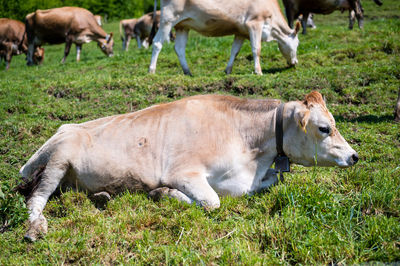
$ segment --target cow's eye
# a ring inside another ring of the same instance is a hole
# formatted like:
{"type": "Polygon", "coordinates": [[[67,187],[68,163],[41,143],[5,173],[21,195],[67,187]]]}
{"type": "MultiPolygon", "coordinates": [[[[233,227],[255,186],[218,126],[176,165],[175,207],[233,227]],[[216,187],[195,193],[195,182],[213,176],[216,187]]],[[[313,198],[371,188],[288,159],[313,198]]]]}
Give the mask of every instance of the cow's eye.
{"type": "Polygon", "coordinates": [[[330,128],[328,127],[319,127],[319,131],[323,133],[329,134],[330,130],[330,128]]]}

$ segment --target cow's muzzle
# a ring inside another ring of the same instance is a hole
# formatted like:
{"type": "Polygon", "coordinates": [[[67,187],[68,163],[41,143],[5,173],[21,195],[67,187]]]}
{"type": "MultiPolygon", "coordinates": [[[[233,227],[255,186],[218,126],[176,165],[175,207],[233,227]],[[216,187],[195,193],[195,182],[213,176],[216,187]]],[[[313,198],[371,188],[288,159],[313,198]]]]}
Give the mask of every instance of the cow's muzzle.
{"type": "Polygon", "coordinates": [[[356,153],[355,153],[349,157],[348,162],[349,166],[355,165],[359,160],[358,154],[356,153]]]}

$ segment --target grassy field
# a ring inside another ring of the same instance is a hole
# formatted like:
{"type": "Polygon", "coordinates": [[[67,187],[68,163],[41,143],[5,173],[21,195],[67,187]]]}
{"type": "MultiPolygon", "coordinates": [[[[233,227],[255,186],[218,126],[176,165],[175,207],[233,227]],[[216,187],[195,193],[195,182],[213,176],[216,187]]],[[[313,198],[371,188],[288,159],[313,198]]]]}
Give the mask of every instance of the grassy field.
{"type": "Polygon", "coordinates": [[[400,82],[400,0],[385,0],[383,7],[378,7],[371,1],[363,1],[366,16],[364,29],[349,31],[347,27],[347,14],[335,13],[328,16],[314,16],[318,29],[310,30],[308,36],[301,36],[298,52],[299,66],[288,69],[276,43],[263,43],[261,60],[264,76],[253,75],[253,64],[249,42],[245,43],[235,63],[232,75],[226,76],[223,72],[227,62],[233,37],[205,38],[191,31],[187,49],[187,58],[194,77],[183,76],[172,44],[165,45],[160,55],[156,76],[146,74],[152,50],[138,50],[135,42],[127,53],[122,53],[117,22],[106,24],[104,29],[115,32],[114,58],[106,58],[93,42],[83,46],[82,61],[76,64],[74,49],[63,66],[59,63],[63,55],[64,45],[47,46],[44,65],[27,67],[23,56],[14,57],[9,71],[4,71],[4,63],[0,67],[0,230],[0,264],[117,264],[121,263],[188,264],[315,264],[347,264],[374,261],[391,262],[400,261],[400,125],[393,122],[393,113],[400,82]],[[342,134],[359,154],[360,162],[350,169],[293,167],[293,171],[285,176],[285,182],[274,187],[268,192],[249,197],[223,198],[219,210],[205,211],[199,207],[167,199],[156,202],[148,199],[146,195],[125,193],[114,198],[104,210],[97,209],[84,193],[67,191],[49,201],[44,212],[49,224],[49,231],[45,238],[34,243],[24,242],[27,213],[22,197],[14,192],[13,187],[20,181],[18,170],[28,159],[62,124],[82,122],[110,115],[134,111],[161,102],[167,102],[191,95],[211,93],[253,98],[278,98],[286,101],[303,98],[311,90],[318,90],[323,94],[342,134]]]}

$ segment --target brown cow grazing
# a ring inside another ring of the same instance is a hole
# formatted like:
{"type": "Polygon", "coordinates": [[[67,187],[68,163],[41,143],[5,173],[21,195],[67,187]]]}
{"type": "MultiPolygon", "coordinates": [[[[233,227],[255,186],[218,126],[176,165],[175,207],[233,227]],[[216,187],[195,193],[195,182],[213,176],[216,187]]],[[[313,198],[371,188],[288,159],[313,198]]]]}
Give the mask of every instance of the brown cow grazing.
{"type": "Polygon", "coordinates": [[[28,49],[27,64],[32,66],[32,56],[34,48],[45,43],[54,44],[66,43],[65,47],[64,56],[61,62],[64,63],[70,51],[72,43],[75,43],[77,50],[77,61],[79,61],[82,44],[96,41],[101,50],[108,56],[113,56],[113,44],[112,33],[108,34],[98,25],[96,20],[92,13],[85,9],[77,7],[64,7],[45,10],[39,10],[26,16],[26,27],[28,42],[28,49]]]}
{"type": "MultiPolygon", "coordinates": [[[[301,15],[303,15],[303,19],[301,21],[303,29],[302,33],[306,35],[306,25],[310,13],[321,14],[329,14],[337,10],[341,10],[342,12],[345,10],[349,10],[349,28],[352,29],[355,21],[355,17],[357,17],[359,28],[363,28],[363,9],[361,4],[361,0],[283,0],[283,5],[284,3],[287,19],[290,27],[293,28],[293,24],[295,19],[301,15]]],[[[382,1],[381,3],[380,0],[374,0],[377,5],[382,5],[382,1]]]]}
{"type": "MultiPolygon", "coordinates": [[[[25,24],[19,21],[6,18],[0,18],[0,60],[4,59],[6,63],[6,70],[8,70],[10,65],[11,61],[13,55],[18,55],[22,53],[27,53],[28,49],[28,44],[26,35],[25,30],[25,24]]],[[[34,53],[33,60],[35,64],[39,64],[43,61],[44,57],[44,49],[37,47],[34,53]]]]}
{"type": "MultiPolygon", "coordinates": [[[[231,73],[234,61],[245,39],[250,39],[253,54],[255,73],[262,74],[260,62],[261,42],[276,40],[280,50],[290,66],[297,64],[297,49],[299,41],[297,35],[300,25],[294,30],[290,29],[282,14],[277,0],[223,0],[219,1],[205,0],[161,0],[161,11],[162,15],[158,32],[155,36],[154,41],[151,61],[149,69],[149,73],[155,73],[157,60],[159,54],[162,48],[163,42],[169,39],[169,33],[174,26],[176,30],[175,49],[179,59],[184,74],[191,75],[185,56],[185,51],[189,30],[193,29],[206,36],[214,36],[212,37],[231,35],[235,36],[231,51],[231,55],[227,66],[225,70],[227,74],[231,73]]],[[[155,0],[155,8],[157,4],[157,0],[155,0]]]]}
{"type": "Polygon", "coordinates": [[[115,194],[126,191],[147,191],[152,197],[169,196],[188,203],[196,203],[207,209],[218,208],[220,204],[219,196],[229,195],[233,196],[250,195],[268,188],[278,182],[277,169],[270,169],[273,162],[285,155],[294,163],[306,166],[330,166],[349,167],[357,163],[358,155],[339,133],[332,115],[328,110],[322,97],[317,91],[306,95],[305,100],[282,103],[278,100],[268,100],[242,99],[229,96],[213,95],[195,96],[165,104],[156,105],[137,112],[107,117],[79,124],[67,124],[62,126],[28,161],[19,171],[25,183],[19,186],[19,191],[26,195],[30,226],[25,238],[32,240],[47,232],[47,222],[42,212],[51,194],[60,186],[78,188],[88,192],[93,198],[100,197],[106,199],[115,194]]]}

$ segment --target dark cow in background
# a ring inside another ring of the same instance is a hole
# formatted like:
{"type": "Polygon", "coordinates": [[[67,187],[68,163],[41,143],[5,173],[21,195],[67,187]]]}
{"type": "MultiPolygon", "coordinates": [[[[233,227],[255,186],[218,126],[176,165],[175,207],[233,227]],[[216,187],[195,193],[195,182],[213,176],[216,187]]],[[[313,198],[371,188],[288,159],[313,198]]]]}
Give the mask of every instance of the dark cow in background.
{"type": "MultiPolygon", "coordinates": [[[[21,22],[16,20],[5,18],[0,18],[0,59],[4,59],[6,63],[6,70],[9,68],[11,61],[13,55],[18,55],[24,53],[26,54],[28,50],[28,44],[26,35],[25,30],[25,25],[21,22]]],[[[44,49],[37,47],[33,55],[33,61],[35,64],[39,64],[43,61],[44,55],[44,49]]]]}
{"type": "MultiPolygon", "coordinates": [[[[123,50],[127,51],[128,49],[131,38],[136,38],[137,42],[139,48],[143,47],[147,48],[150,44],[149,39],[151,33],[154,20],[154,13],[150,12],[137,19],[128,19],[120,21],[120,29],[121,39],[123,42],[123,50]]],[[[160,23],[160,18],[161,12],[157,10],[155,18],[155,31],[157,31],[160,23]]],[[[170,32],[170,39],[172,40],[176,37],[170,32]]]]}
{"type": "Polygon", "coordinates": [[[28,42],[29,43],[28,50],[27,64],[31,66],[33,62],[32,58],[35,47],[40,46],[45,43],[56,44],[66,43],[64,54],[62,61],[63,64],[70,51],[72,43],[75,43],[77,50],[77,61],[79,61],[82,44],[96,41],[103,52],[109,56],[113,56],[113,44],[112,33],[108,34],[99,26],[93,14],[89,11],[85,9],[77,7],[64,7],[45,10],[38,10],[26,16],[26,27],[28,42]]]}
{"type": "MultiPolygon", "coordinates": [[[[303,29],[303,34],[306,34],[306,24],[310,13],[319,14],[329,14],[337,10],[343,11],[345,10],[349,10],[349,28],[352,29],[355,21],[355,16],[358,21],[359,28],[363,28],[363,22],[364,12],[361,4],[361,0],[283,0],[284,5],[289,26],[293,29],[293,24],[295,19],[302,15],[303,15],[303,19],[301,20],[303,29]]],[[[382,5],[382,2],[379,0],[374,0],[375,4],[382,5]]]]}

